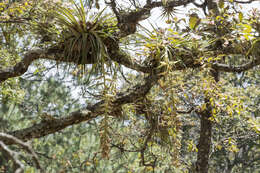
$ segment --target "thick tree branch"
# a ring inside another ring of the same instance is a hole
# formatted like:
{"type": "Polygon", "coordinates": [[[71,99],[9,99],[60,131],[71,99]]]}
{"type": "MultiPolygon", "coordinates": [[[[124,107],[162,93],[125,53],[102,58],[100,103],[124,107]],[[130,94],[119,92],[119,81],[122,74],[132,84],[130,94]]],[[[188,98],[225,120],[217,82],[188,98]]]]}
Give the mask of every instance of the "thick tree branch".
{"type": "MultiPolygon", "coordinates": [[[[32,62],[39,59],[43,59],[54,60],[58,62],[62,62],[79,64],[80,63],[76,60],[72,58],[64,58],[63,55],[63,51],[57,48],[52,48],[45,50],[41,49],[37,49],[29,51],[25,54],[23,59],[13,67],[1,68],[0,66],[0,83],[8,79],[8,78],[17,77],[23,75],[28,69],[32,62]]],[[[146,73],[151,72],[151,67],[142,65],[135,62],[131,56],[124,52],[120,50],[118,50],[110,53],[110,59],[114,61],[131,69],[146,73]]],[[[81,61],[80,64],[89,64],[92,62],[85,61],[81,61]]]]}
{"type": "Polygon", "coordinates": [[[197,110],[197,112],[200,116],[200,133],[199,142],[197,146],[198,150],[197,156],[196,167],[196,171],[199,173],[208,173],[209,161],[209,157],[211,145],[212,127],[212,122],[208,119],[212,116],[211,114],[212,108],[211,106],[208,98],[205,98],[206,109],[201,111],[197,110]]]}
{"type": "Polygon", "coordinates": [[[27,71],[30,65],[34,60],[41,59],[45,59],[58,60],[58,56],[56,56],[57,53],[58,52],[51,49],[47,50],[38,49],[30,51],[29,51],[25,54],[23,59],[13,67],[8,67],[4,69],[0,67],[0,83],[8,79],[9,78],[21,76],[23,74],[27,71]]]}
{"type": "MultiPolygon", "coordinates": [[[[63,58],[63,51],[57,48],[51,48],[46,50],[41,49],[37,49],[33,50],[27,52],[22,60],[13,67],[8,67],[4,69],[0,67],[0,83],[8,79],[8,78],[17,77],[23,75],[28,69],[32,62],[39,59],[43,59],[54,60],[58,62],[75,63],[75,64],[80,63],[72,58],[63,58]]],[[[137,63],[130,55],[125,52],[121,50],[117,50],[109,53],[110,59],[128,68],[141,72],[146,73],[150,73],[153,69],[153,67],[149,65],[145,65],[137,63]]],[[[224,64],[216,63],[212,63],[212,68],[219,71],[228,72],[241,72],[249,70],[256,66],[260,64],[260,58],[256,57],[248,63],[241,65],[235,66],[224,64]]],[[[196,62],[196,57],[194,57],[190,56],[185,56],[182,60],[175,63],[173,68],[176,70],[181,70],[187,68],[196,68],[201,67],[200,63],[196,62]]],[[[89,64],[92,62],[85,61],[81,61],[80,64],[89,64]]]]}
{"type": "MultiPolygon", "coordinates": [[[[60,118],[55,118],[48,120],[43,120],[39,123],[35,124],[30,127],[23,129],[7,133],[16,137],[21,140],[26,141],[35,138],[39,138],[59,131],[69,126],[80,123],[85,121],[89,121],[104,113],[103,105],[105,100],[103,100],[95,104],[87,106],[85,110],[80,110],[70,113],[68,116],[60,118]]],[[[152,87],[159,79],[158,75],[151,74],[143,80],[146,81],[142,84],[138,84],[124,92],[118,93],[113,100],[112,104],[114,108],[117,108],[123,105],[123,104],[132,103],[145,96],[149,92],[152,87]]],[[[3,141],[7,144],[13,144],[13,141],[3,141]]],[[[110,115],[113,116],[115,115],[110,115]]]]}
{"type": "MultiPolygon", "coordinates": [[[[184,6],[189,4],[190,3],[191,3],[195,0],[180,0],[176,1],[171,1],[167,2],[167,6],[172,7],[176,7],[184,5],[184,6]]],[[[164,6],[164,5],[162,1],[157,1],[159,2],[153,2],[149,4],[148,2],[144,7],[149,8],[153,9],[152,8],[160,7],[164,6]]]]}
{"type": "Polygon", "coordinates": [[[123,51],[119,50],[117,51],[115,51],[111,53],[110,58],[112,60],[120,64],[125,66],[126,67],[140,72],[147,73],[151,72],[152,71],[152,67],[150,66],[146,66],[138,63],[128,54],[123,51]]]}

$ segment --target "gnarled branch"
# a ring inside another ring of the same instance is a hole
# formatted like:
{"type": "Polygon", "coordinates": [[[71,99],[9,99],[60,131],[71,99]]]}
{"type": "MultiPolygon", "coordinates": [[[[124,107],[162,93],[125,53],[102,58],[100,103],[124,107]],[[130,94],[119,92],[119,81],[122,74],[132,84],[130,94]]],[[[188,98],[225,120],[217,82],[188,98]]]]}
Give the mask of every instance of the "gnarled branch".
{"type": "MultiPolygon", "coordinates": [[[[0,83],[8,79],[8,78],[17,77],[23,75],[28,69],[32,62],[39,59],[43,59],[54,60],[58,62],[62,62],[80,64],[91,64],[91,62],[86,61],[82,61],[80,62],[72,58],[64,58],[63,55],[63,51],[57,48],[51,48],[46,50],[42,49],[37,49],[29,51],[25,54],[23,59],[18,63],[15,65],[11,67],[3,68],[2,69],[0,65],[0,83]]],[[[142,65],[133,60],[133,58],[129,55],[120,50],[115,50],[110,53],[110,59],[129,68],[146,73],[152,72],[151,71],[151,67],[142,65]]]]}
{"type": "MultiPolygon", "coordinates": [[[[74,124],[78,124],[85,121],[89,121],[104,113],[103,104],[105,100],[101,100],[101,101],[93,105],[88,105],[85,110],[80,110],[70,113],[68,116],[60,118],[54,118],[50,120],[44,120],[27,128],[11,132],[8,133],[24,141],[27,141],[34,138],[39,138],[59,131],[65,128],[74,124]]],[[[143,80],[146,81],[142,84],[138,84],[124,92],[121,92],[116,95],[112,103],[115,108],[123,105],[124,104],[136,102],[139,98],[143,98],[150,90],[154,84],[156,84],[160,77],[154,74],[151,74],[143,80]]],[[[7,144],[13,144],[13,141],[3,141],[7,144]]]]}

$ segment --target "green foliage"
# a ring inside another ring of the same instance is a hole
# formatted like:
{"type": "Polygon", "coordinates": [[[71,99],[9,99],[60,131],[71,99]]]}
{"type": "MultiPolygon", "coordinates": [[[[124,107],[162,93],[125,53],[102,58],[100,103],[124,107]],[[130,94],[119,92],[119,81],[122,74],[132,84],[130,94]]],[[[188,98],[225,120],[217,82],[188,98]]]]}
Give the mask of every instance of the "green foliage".
{"type": "MultiPolygon", "coordinates": [[[[73,8],[67,6],[63,3],[53,4],[49,2],[49,7],[41,1],[37,4],[23,2],[22,12],[18,9],[18,2],[9,7],[4,3],[0,4],[1,15],[7,20],[24,17],[30,14],[33,20],[28,25],[22,26],[14,23],[10,24],[1,23],[1,46],[0,67],[11,67],[18,62],[26,47],[38,46],[50,48],[57,46],[64,51],[64,58],[72,59],[78,64],[92,64],[92,73],[97,69],[102,73],[84,78],[89,66],[85,65],[79,67],[66,76],[67,82],[59,75],[65,73],[63,64],[57,69],[48,68],[53,64],[49,62],[45,64],[40,61],[22,77],[8,79],[0,85],[0,131],[10,131],[25,128],[42,120],[41,115],[46,112],[53,114],[54,118],[63,117],[74,111],[103,99],[102,110],[103,114],[91,121],[70,127],[57,133],[38,139],[32,140],[33,148],[37,151],[41,163],[45,168],[45,172],[129,172],[192,172],[198,150],[200,111],[204,111],[211,107],[209,120],[213,123],[212,144],[209,167],[209,172],[222,172],[226,170],[234,172],[259,172],[259,133],[260,75],[258,67],[242,73],[220,73],[221,80],[217,83],[212,76],[212,63],[228,64],[230,67],[249,62],[259,54],[259,15],[254,11],[252,15],[234,11],[232,4],[223,1],[219,2],[220,14],[201,18],[191,13],[189,20],[176,18],[176,22],[186,22],[185,26],[171,27],[166,29],[140,30],[147,33],[127,38],[122,44],[134,43],[134,47],[138,47],[138,53],[129,51],[135,55],[136,61],[157,69],[151,69],[160,73],[162,77],[145,98],[116,108],[113,102],[119,88],[123,91],[128,91],[128,86],[123,83],[123,79],[132,85],[142,83],[144,75],[123,69],[122,76],[118,75],[118,65],[110,63],[108,58],[109,39],[114,39],[113,32],[118,31],[113,17],[106,14],[104,9],[97,13],[92,14],[94,2],[98,10],[100,1],[86,1],[89,6],[84,8],[84,1],[71,1],[73,8]],[[53,34],[50,40],[40,44],[30,43],[38,40],[43,33],[53,34]],[[175,69],[191,61],[202,65],[193,69],[186,68],[180,71],[175,69]],[[78,81],[74,79],[81,70],[86,72],[79,75],[84,80],[78,81]],[[151,167],[151,163],[155,163],[155,167],[151,167]],[[49,18],[55,18],[48,23],[49,18]]],[[[173,17],[174,8],[167,9],[168,1],[164,0],[164,14],[168,17],[173,17]]],[[[27,165],[26,172],[38,172],[30,164],[28,158],[21,158],[27,165]]]]}
{"type": "Polygon", "coordinates": [[[189,21],[189,25],[190,29],[193,29],[191,30],[196,29],[196,27],[200,24],[200,20],[201,20],[196,13],[194,13],[190,15],[189,21]]]}
{"type": "Polygon", "coordinates": [[[24,92],[23,89],[21,89],[18,83],[19,80],[17,79],[10,79],[6,81],[5,82],[0,84],[0,101],[3,102],[7,102],[8,100],[16,102],[18,102],[18,103],[22,101],[24,96],[24,92]]]}

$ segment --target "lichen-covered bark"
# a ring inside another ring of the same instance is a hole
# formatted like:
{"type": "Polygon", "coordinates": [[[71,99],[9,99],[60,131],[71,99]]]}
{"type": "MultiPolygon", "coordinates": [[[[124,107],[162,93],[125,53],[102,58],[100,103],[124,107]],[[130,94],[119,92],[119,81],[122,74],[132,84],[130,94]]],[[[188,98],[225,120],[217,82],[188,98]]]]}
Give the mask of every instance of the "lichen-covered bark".
{"type": "Polygon", "coordinates": [[[196,167],[196,171],[199,173],[208,173],[209,161],[209,157],[211,145],[212,126],[212,122],[208,119],[211,115],[211,107],[208,99],[205,99],[207,106],[206,110],[199,112],[200,118],[200,135],[199,142],[197,147],[198,149],[196,167]]]}
{"type": "MultiPolygon", "coordinates": [[[[39,138],[59,131],[65,128],[74,124],[78,124],[82,122],[91,120],[104,113],[103,105],[104,101],[103,100],[93,105],[89,105],[85,110],[79,110],[71,113],[67,116],[60,118],[44,119],[39,123],[35,124],[30,127],[23,129],[7,133],[13,136],[24,141],[27,141],[34,138],[39,138]]],[[[144,83],[135,85],[134,87],[130,88],[126,91],[117,94],[113,100],[115,100],[112,103],[114,108],[117,108],[125,104],[134,102],[141,98],[143,98],[157,82],[160,78],[156,75],[151,74],[146,78],[144,83]]],[[[9,141],[4,141],[5,144],[13,144],[9,141]]]]}

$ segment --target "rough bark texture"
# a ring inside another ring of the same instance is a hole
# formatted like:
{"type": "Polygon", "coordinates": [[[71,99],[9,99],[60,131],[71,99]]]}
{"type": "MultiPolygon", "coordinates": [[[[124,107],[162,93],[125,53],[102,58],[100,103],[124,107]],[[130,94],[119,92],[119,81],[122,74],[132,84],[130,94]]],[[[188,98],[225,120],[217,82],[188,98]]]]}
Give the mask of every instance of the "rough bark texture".
{"type": "MultiPolygon", "coordinates": [[[[104,101],[102,100],[94,105],[90,105],[85,109],[76,111],[71,113],[67,116],[60,118],[54,118],[44,119],[39,123],[35,124],[30,127],[7,133],[23,141],[27,141],[34,138],[39,138],[59,131],[65,128],[74,124],[78,124],[82,122],[91,120],[104,113],[103,105],[104,101]]],[[[144,83],[135,85],[127,90],[128,91],[118,93],[113,100],[113,104],[115,108],[121,107],[123,104],[132,103],[145,96],[149,92],[152,87],[160,78],[156,75],[151,75],[146,78],[144,83]]],[[[4,143],[9,145],[13,142],[8,141],[4,141],[4,143]]],[[[115,114],[110,116],[116,116],[115,114]]]]}
{"type": "Polygon", "coordinates": [[[199,142],[197,147],[198,149],[196,167],[196,171],[199,173],[208,173],[209,161],[209,157],[211,145],[212,126],[212,121],[209,120],[209,119],[211,115],[211,109],[212,109],[209,102],[209,99],[205,99],[205,103],[207,104],[206,110],[199,112],[200,118],[200,135],[199,142]]]}
{"type": "MultiPolygon", "coordinates": [[[[133,103],[139,99],[144,97],[157,82],[160,78],[159,75],[162,71],[156,71],[157,67],[148,65],[135,61],[135,58],[130,56],[130,54],[119,49],[119,43],[117,41],[108,40],[109,45],[113,45],[108,53],[111,61],[114,61],[131,69],[148,74],[150,74],[145,80],[144,82],[136,85],[123,92],[119,92],[113,99],[113,107],[120,107],[124,104],[133,103]],[[118,46],[115,50],[114,45],[118,46]]],[[[39,138],[59,131],[69,126],[91,120],[103,114],[103,106],[104,100],[101,101],[84,109],[73,112],[60,118],[43,119],[40,123],[34,124],[30,127],[14,131],[8,133],[24,141],[27,141],[34,138],[39,138]]],[[[64,58],[62,49],[56,48],[49,48],[47,49],[41,49],[31,50],[26,53],[20,62],[15,65],[10,67],[0,66],[0,84],[10,78],[21,76],[26,72],[33,61],[40,59],[45,59],[64,62],[65,63],[80,63],[71,58],[64,58]]],[[[162,1],[156,1],[146,0],[146,3],[143,7],[123,15],[122,11],[118,10],[117,4],[115,0],[105,1],[111,8],[118,20],[119,33],[115,35],[118,36],[118,40],[123,37],[130,35],[136,32],[136,27],[139,22],[150,17],[150,11],[154,8],[166,6],[162,1]]],[[[211,115],[211,107],[208,99],[206,99],[207,109],[197,113],[201,116],[200,123],[201,123],[200,136],[198,147],[198,154],[196,166],[197,172],[202,173],[208,173],[211,140],[212,122],[208,119],[211,115]]],[[[217,83],[219,72],[241,72],[251,69],[260,64],[260,55],[255,55],[254,59],[249,60],[248,62],[241,65],[233,66],[229,64],[223,64],[216,62],[209,64],[214,70],[212,73],[217,83]]],[[[198,55],[194,54],[189,54],[182,59],[176,57],[176,61],[173,70],[180,70],[188,68],[197,68],[202,66],[198,60],[198,55]]],[[[182,0],[177,1],[170,1],[167,3],[167,7],[172,8],[184,5],[193,4],[198,7],[208,11],[215,8],[216,3],[212,0],[206,0],[202,5],[198,4],[193,0],[182,0]]],[[[226,55],[230,49],[230,54],[240,54],[235,48],[229,47],[224,51],[226,55]]],[[[2,140],[6,144],[11,144],[13,142],[2,140]]],[[[92,63],[90,62],[80,62],[86,64],[92,63]]],[[[145,58],[150,59],[149,55],[145,58]]],[[[251,0],[247,2],[252,2],[251,0]]]]}
{"type": "MultiPolygon", "coordinates": [[[[212,115],[212,107],[210,101],[210,100],[206,95],[206,97],[204,100],[204,101],[206,105],[206,109],[199,112],[200,118],[200,136],[198,146],[198,150],[196,167],[196,171],[199,173],[208,173],[209,163],[209,158],[211,146],[212,127],[212,123],[214,123],[210,120],[209,119],[212,115]]],[[[211,69],[211,75],[214,79],[216,83],[219,82],[219,71],[216,69],[211,69]]]]}

